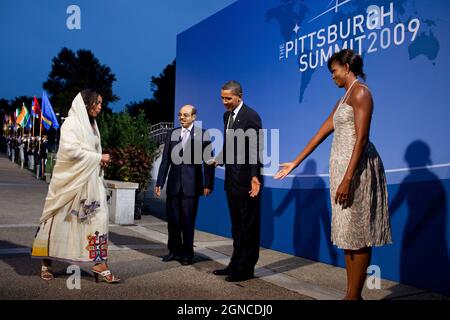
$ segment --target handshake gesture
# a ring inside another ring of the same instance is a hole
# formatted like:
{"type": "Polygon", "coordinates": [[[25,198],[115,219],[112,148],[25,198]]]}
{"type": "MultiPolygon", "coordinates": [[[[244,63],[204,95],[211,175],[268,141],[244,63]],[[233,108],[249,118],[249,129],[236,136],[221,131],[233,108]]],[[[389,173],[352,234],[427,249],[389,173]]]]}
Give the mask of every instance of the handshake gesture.
{"type": "Polygon", "coordinates": [[[219,165],[217,161],[213,158],[209,159],[211,160],[206,161],[206,163],[207,165],[217,167],[219,165]]]}

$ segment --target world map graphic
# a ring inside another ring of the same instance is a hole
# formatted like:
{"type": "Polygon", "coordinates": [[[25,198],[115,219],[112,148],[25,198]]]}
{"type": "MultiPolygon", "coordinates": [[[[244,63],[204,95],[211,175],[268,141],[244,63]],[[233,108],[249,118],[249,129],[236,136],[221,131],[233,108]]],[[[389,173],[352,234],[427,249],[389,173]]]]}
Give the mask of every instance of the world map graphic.
{"type": "MultiPolygon", "coordinates": [[[[318,13],[312,11],[306,0],[282,0],[279,6],[269,9],[266,13],[266,21],[270,22],[274,20],[278,22],[281,37],[285,41],[293,40],[297,35],[293,30],[294,26],[299,25],[300,27],[315,17],[318,13]]],[[[420,28],[416,38],[408,46],[404,46],[408,51],[409,60],[413,60],[422,55],[430,61],[433,66],[439,53],[440,45],[438,40],[434,34],[432,29],[436,27],[436,22],[428,18],[426,19],[420,18],[420,28]]],[[[374,1],[359,1],[346,1],[347,5],[339,7],[338,13],[331,12],[328,17],[329,24],[336,24],[352,15],[363,14],[366,12],[367,8],[374,1]]],[[[406,23],[414,18],[421,17],[420,12],[418,12],[415,1],[399,0],[394,2],[395,10],[395,21],[406,23]]],[[[309,84],[317,69],[309,68],[301,73],[299,96],[299,104],[303,101],[306,92],[309,84]]],[[[379,6],[389,7],[392,0],[381,0],[375,3],[379,6]]],[[[332,0],[324,11],[335,5],[336,1],[332,0]]]]}

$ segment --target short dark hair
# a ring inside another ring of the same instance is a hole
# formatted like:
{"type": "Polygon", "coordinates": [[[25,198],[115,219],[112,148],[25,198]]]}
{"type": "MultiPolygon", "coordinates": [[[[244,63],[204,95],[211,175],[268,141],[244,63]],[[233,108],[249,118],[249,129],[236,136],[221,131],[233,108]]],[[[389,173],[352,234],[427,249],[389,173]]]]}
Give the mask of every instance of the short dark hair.
{"type": "Polygon", "coordinates": [[[335,53],[329,58],[328,63],[328,68],[331,73],[331,66],[333,62],[336,62],[343,66],[346,64],[348,64],[351,72],[355,74],[356,77],[360,77],[364,80],[366,80],[366,75],[363,70],[363,61],[361,56],[350,49],[344,49],[335,53]]]}
{"type": "Polygon", "coordinates": [[[231,80],[227,82],[222,86],[222,90],[230,90],[233,94],[238,96],[242,96],[243,93],[241,84],[236,81],[232,80],[231,80]]]}
{"type": "Polygon", "coordinates": [[[82,97],[87,110],[89,110],[94,107],[97,101],[97,99],[99,95],[95,90],[91,89],[85,89],[81,91],[81,93],[82,97]]]}

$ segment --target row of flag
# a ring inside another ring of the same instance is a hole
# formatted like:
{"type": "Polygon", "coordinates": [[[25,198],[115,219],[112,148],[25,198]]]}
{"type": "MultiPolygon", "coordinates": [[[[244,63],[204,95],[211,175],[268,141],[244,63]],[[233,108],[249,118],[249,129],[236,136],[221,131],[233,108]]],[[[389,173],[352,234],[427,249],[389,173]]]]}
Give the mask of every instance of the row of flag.
{"type": "Polygon", "coordinates": [[[42,98],[42,110],[39,104],[37,99],[35,95],[31,108],[31,113],[29,113],[27,108],[23,102],[22,108],[17,108],[13,115],[5,115],[5,122],[9,125],[13,125],[15,124],[23,128],[32,129],[32,118],[42,118],[42,124],[47,131],[52,127],[57,130],[60,126],[55,113],[47,95],[46,91],[43,91],[42,98]]]}

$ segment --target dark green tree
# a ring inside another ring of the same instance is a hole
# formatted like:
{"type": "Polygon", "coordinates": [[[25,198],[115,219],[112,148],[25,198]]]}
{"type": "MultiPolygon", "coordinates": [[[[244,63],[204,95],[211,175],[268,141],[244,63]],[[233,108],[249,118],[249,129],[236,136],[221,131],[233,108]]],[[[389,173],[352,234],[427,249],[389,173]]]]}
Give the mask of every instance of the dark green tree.
{"type": "Polygon", "coordinates": [[[0,110],[5,113],[9,115],[13,110],[13,108],[10,104],[9,100],[5,99],[0,99],[0,110]]]}
{"type": "Polygon", "coordinates": [[[161,111],[162,117],[162,121],[174,121],[175,92],[175,76],[176,64],[175,59],[171,64],[167,65],[163,71],[158,77],[151,77],[151,89],[153,93],[153,99],[157,104],[161,111]]]}
{"type": "Polygon", "coordinates": [[[138,102],[131,102],[125,105],[125,110],[130,116],[135,117],[141,113],[143,113],[147,121],[153,124],[161,121],[157,120],[161,119],[161,115],[158,115],[158,107],[153,99],[145,99],[138,102]]]}
{"type": "Polygon", "coordinates": [[[31,111],[31,107],[34,97],[23,96],[19,96],[14,98],[9,102],[11,111],[15,111],[17,108],[21,108],[23,103],[24,103],[30,113],[31,111]]]}
{"type": "Polygon", "coordinates": [[[142,110],[144,113],[146,118],[152,125],[161,122],[174,122],[175,94],[175,76],[176,64],[175,59],[171,64],[167,65],[159,76],[152,76],[150,83],[150,88],[153,94],[152,99],[147,99],[137,102],[133,102],[126,105],[125,108],[131,116],[137,116],[142,110]]]}
{"type": "Polygon", "coordinates": [[[8,100],[4,99],[0,99],[0,126],[3,130],[3,127],[5,115],[10,116],[12,112],[11,107],[8,100]]]}
{"type": "Polygon", "coordinates": [[[64,47],[52,61],[52,67],[47,80],[42,86],[49,93],[52,105],[55,111],[60,113],[62,116],[66,116],[73,100],[77,93],[86,88],[90,88],[95,90],[102,95],[103,99],[102,113],[113,113],[107,104],[118,100],[119,98],[113,94],[112,87],[114,81],[116,81],[116,77],[108,66],[101,64],[91,51],[82,49],[78,50],[75,54],[72,50],[64,47]]]}

